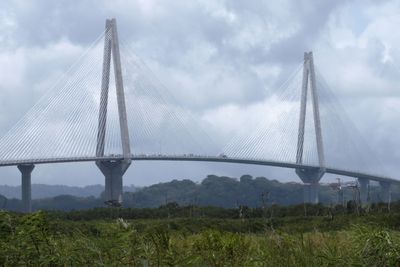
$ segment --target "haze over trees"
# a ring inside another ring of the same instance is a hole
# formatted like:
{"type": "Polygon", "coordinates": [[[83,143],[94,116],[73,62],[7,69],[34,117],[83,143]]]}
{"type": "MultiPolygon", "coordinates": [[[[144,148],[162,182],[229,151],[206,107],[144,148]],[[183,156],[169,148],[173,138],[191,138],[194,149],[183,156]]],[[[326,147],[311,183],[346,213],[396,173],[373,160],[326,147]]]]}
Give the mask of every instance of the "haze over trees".
{"type": "MultiPolygon", "coordinates": [[[[126,187],[124,195],[124,207],[139,208],[152,208],[171,203],[175,203],[181,206],[189,205],[200,206],[213,206],[227,208],[235,208],[239,206],[258,207],[265,205],[276,205],[285,206],[303,204],[303,186],[299,183],[283,183],[262,177],[253,178],[249,175],[244,175],[238,179],[222,176],[208,175],[201,183],[196,183],[190,180],[174,180],[170,182],[155,184],[144,188],[126,187]]],[[[105,206],[102,194],[103,187],[99,185],[89,186],[83,188],[75,187],[34,185],[34,190],[39,188],[47,190],[46,197],[33,200],[33,209],[66,210],[77,210],[105,206]]],[[[327,185],[321,185],[320,192],[320,202],[325,205],[337,205],[337,191],[327,185]]],[[[19,199],[0,197],[0,208],[18,211],[21,210],[21,203],[19,199]]],[[[380,188],[372,186],[370,190],[370,196],[371,202],[380,202],[380,188]]],[[[351,189],[345,189],[344,194],[345,202],[353,200],[356,193],[351,189]]],[[[398,187],[393,186],[392,193],[392,201],[400,199],[400,191],[398,187]]]]}

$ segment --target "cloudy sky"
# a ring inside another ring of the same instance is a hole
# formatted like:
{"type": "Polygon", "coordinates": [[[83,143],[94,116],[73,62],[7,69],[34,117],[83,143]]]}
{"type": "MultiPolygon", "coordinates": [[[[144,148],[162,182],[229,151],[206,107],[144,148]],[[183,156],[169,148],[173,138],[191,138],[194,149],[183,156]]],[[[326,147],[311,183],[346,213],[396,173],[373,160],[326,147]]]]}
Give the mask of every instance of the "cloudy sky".
{"type": "MultiPolygon", "coordinates": [[[[380,159],[388,174],[398,178],[398,164],[400,160],[400,92],[399,88],[400,64],[400,35],[395,33],[400,22],[400,1],[287,1],[236,1],[202,0],[185,1],[129,0],[101,1],[95,0],[69,1],[33,0],[29,1],[5,0],[0,3],[0,135],[5,134],[38,100],[54,82],[86,49],[103,31],[105,18],[117,17],[120,37],[133,45],[136,53],[171,91],[187,110],[213,125],[216,129],[228,135],[250,120],[270,91],[279,87],[301,62],[304,51],[313,51],[317,67],[367,141],[376,158],[380,159]]],[[[132,164],[124,178],[126,184],[146,185],[167,180],[189,178],[197,181],[209,174],[237,176],[244,174],[261,175],[286,181],[297,179],[292,171],[284,171],[266,167],[224,165],[218,164],[150,162],[132,164]]],[[[103,183],[103,178],[92,162],[44,166],[37,166],[33,174],[33,183],[80,185],[103,183]]],[[[20,184],[20,178],[16,167],[0,168],[1,184],[20,184]]]]}

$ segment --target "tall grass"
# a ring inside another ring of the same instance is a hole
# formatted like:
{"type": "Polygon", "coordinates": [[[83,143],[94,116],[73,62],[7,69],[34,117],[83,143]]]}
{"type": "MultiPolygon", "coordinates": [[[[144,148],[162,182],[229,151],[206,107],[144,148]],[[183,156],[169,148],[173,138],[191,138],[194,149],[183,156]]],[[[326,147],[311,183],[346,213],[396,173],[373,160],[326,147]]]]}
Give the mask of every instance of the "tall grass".
{"type": "Polygon", "coordinates": [[[112,222],[93,222],[88,225],[84,222],[71,224],[63,221],[50,221],[45,213],[40,212],[23,216],[18,216],[0,211],[0,266],[210,266],[214,267],[231,266],[370,266],[400,266],[400,232],[375,225],[365,224],[355,225],[346,230],[321,232],[317,229],[307,232],[274,231],[268,230],[261,233],[235,233],[218,230],[211,226],[196,233],[169,229],[153,221],[148,221],[149,225],[144,231],[138,231],[133,223],[119,219],[112,222]]]}

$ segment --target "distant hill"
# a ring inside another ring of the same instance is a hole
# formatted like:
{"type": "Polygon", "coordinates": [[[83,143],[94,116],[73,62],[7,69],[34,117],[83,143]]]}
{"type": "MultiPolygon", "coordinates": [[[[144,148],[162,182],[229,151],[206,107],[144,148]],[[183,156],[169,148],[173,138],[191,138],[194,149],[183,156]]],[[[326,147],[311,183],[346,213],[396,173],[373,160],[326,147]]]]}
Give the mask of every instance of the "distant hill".
{"type": "MultiPolygon", "coordinates": [[[[244,205],[250,207],[259,207],[263,205],[263,201],[267,205],[275,204],[284,206],[302,204],[303,202],[303,184],[294,182],[284,183],[274,180],[270,180],[264,177],[258,177],[254,178],[249,175],[243,175],[239,179],[221,176],[209,175],[200,183],[195,183],[190,180],[174,180],[170,182],[157,184],[143,188],[133,193],[126,193],[124,196],[124,205],[131,207],[136,207],[140,208],[149,207],[157,207],[171,202],[175,202],[181,205],[217,206],[227,208],[234,208],[240,205],[244,205]]],[[[338,195],[337,191],[327,184],[321,184],[319,188],[319,199],[321,203],[329,205],[337,203],[338,195]]],[[[371,202],[380,202],[382,198],[379,186],[370,185],[370,198],[371,202]]],[[[354,189],[346,188],[344,191],[344,201],[353,200],[357,193],[354,189]]],[[[400,186],[391,186],[391,197],[392,201],[400,200],[400,186]]]]}
{"type": "MultiPolygon", "coordinates": [[[[283,206],[303,204],[303,186],[299,183],[283,183],[263,177],[254,178],[249,175],[243,175],[239,179],[221,176],[209,175],[200,183],[196,183],[190,180],[174,180],[170,182],[156,184],[138,189],[132,186],[124,188],[123,203],[124,207],[144,208],[151,207],[157,207],[171,203],[176,203],[180,205],[213,206],[228,208],[235,208],[239,206],[258,207],[275,204],[283,206]]],[[[103,186],[99,185],[79,187],[42,185],[33,185],[34,197],[43,196],[33,200],[33,209],[68,210],[78,210],[104,206],[104,201],[102,197],[103,186]]],[[[335,205],[337,200],[337,192],[328,185],[321,185],[319,192],[320,202],[327,205],[335,205]]],[[[8,199],[0,198],[0,209],[21,210],[21,201],[17,199],[8,197],[8,199]]],[[[370,198],[372,202],[380,202],[380,187],[372,186],[370,192],[370,198]]],[[[400,200],[400,190],[399,186],[392,186],[392,201],[400,200]]],[[[346,201],[353,200],[356,192],[352,189],[346,189],[344,195],[346,201]]],[[[19,187],[7,187],[15,191],[14,195],[19,196],[19,187]]],[[[9,189],[7,195],[12,195],[9,189]]]]}
{"type": "MultiPolygon", "coordinates": [[[[91,185],[82,187],[61,185],[32,184],[32,198],[35,199],[49,198],[61,195],[69,195],[79,197],[88,197],[92,196],[95,197],[99,197],[104,190],[104,185],[91,185]]],[[[16,186],[0,185],[0,194],[8,198],[14,198],[21,199],[21,186],[16,186]]],[[[133,192],[137,190],[137,188],[131,185],[132,186],[124,186],[124,192],[133,192]]]]}
{"type": "MultiPolygon", "coordinates": [[[[270,180],[264,177],[258,177],[254,178],[249,175],[243,175],[238,179],[221,176],[209,175],[199,184],[189,180],[174,180],[170,182],[156,184],[142,189],[134,193],[128,193],[124,195],[126,199],[125,204],[137,207],[157,207],[168,202],[176,202],[181,205],[187,205],[191,204],[203,206],[217,206],[227,208],[233,208],[239,205],[245,205],[251,207],[258,207],[263,205],[263,201],[268,204],[291,205],[303,203],[303,186],[299,183],[282,183],[276,180],[270,180]]],[[[327,186],[321,186],[320,193],[320,200],[324,203],[329,203],[335,200],[334,192],[327,186]]]]}

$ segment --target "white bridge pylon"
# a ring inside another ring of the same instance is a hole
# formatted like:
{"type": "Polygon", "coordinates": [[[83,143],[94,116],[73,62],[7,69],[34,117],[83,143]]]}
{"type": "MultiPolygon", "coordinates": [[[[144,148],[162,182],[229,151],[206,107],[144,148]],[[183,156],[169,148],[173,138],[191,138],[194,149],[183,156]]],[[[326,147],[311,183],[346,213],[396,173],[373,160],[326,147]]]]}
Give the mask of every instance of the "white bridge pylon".
{"type": "Polygon", "coordinates": [[[55,85],[15,126],[0,139],[0,166],[17,166],[22,174],[22,199],[24,212],[31,212],[31,174],[36,164],[67,162],[94,161],[105,177],[105,202],[110,205],[121,205],[123,176],[133,161],[148,160],[187,161],[250,164],[294,169],[296,173],[304,183],[304,202],[318,203],[318,183],[325,173],[359,178],[362,197],[364,201],[369,179],[381,182],[385,202],[390,197],[390,184],[399,182],[382,174],[378,175],[364,171],[364,164],[353,168],[354,159],[363,159],[369,154],[360,152],[363,146],[349,139],[354,132],[350,127],[343,127],[344,120],[339,116],[330,92],[320,80],[311,52],[305,53],[303,62],[291,79],[278,93],[274,93],[265,108],[265,113],[271,110],[277,112],[262,120],[257,128],[248,128],[244,137],[235,138],[222,150],[213,143],[202,128],[200,119],[194,119],[190,112],[185,111],[168,90],[157,79],[123,39],[118,39],[116,19],[108,19],[103,33],[68,72],[55,85]],[[282,104],[280,108],[274,110],[270,104],[282,104]]]}
{"type": "Polygon", "coordinates": [[[325,159],[323,143],[322,130],[319,107],[319,97],[317,92],[317,88],[314,65],[312,52],[306,53],[304,55],[303,76],[301,96],[300,118],[299,125],[296,159],[296,163],[300,165],[303,163],[303,156],[304,140],[307,103],[308,87],[310,87],[312,104],[313,120],[315,132],[318,161],[319,167],[314,169],[296,169],[296,173],[305,184],[304,196],[305,202],[317,203],[319,202],[318,195],[318,184],[320,180],[325,173],[326,170],[325,165],[325,159]]]}
{"type": "Polygon", "coordinates": [[[97,136],[96,157],[100,158],[104,157],[105,140],[106,134],[107,112],[110,77],[110,61],[113,60],[118,111],[122,148],[122,155],[123,159],[119,160],[97,160],[96,164],[105,176],[105,202],[111,205],[118,205],[122,203],[123,175],[131,164],[131,156],[127,117],[121,63],[119,46],[116,19],[106,20],[106,32],[104,40],[104,52],[102,78],[100,106],[99,113],[98,132],[97,136]]]}

